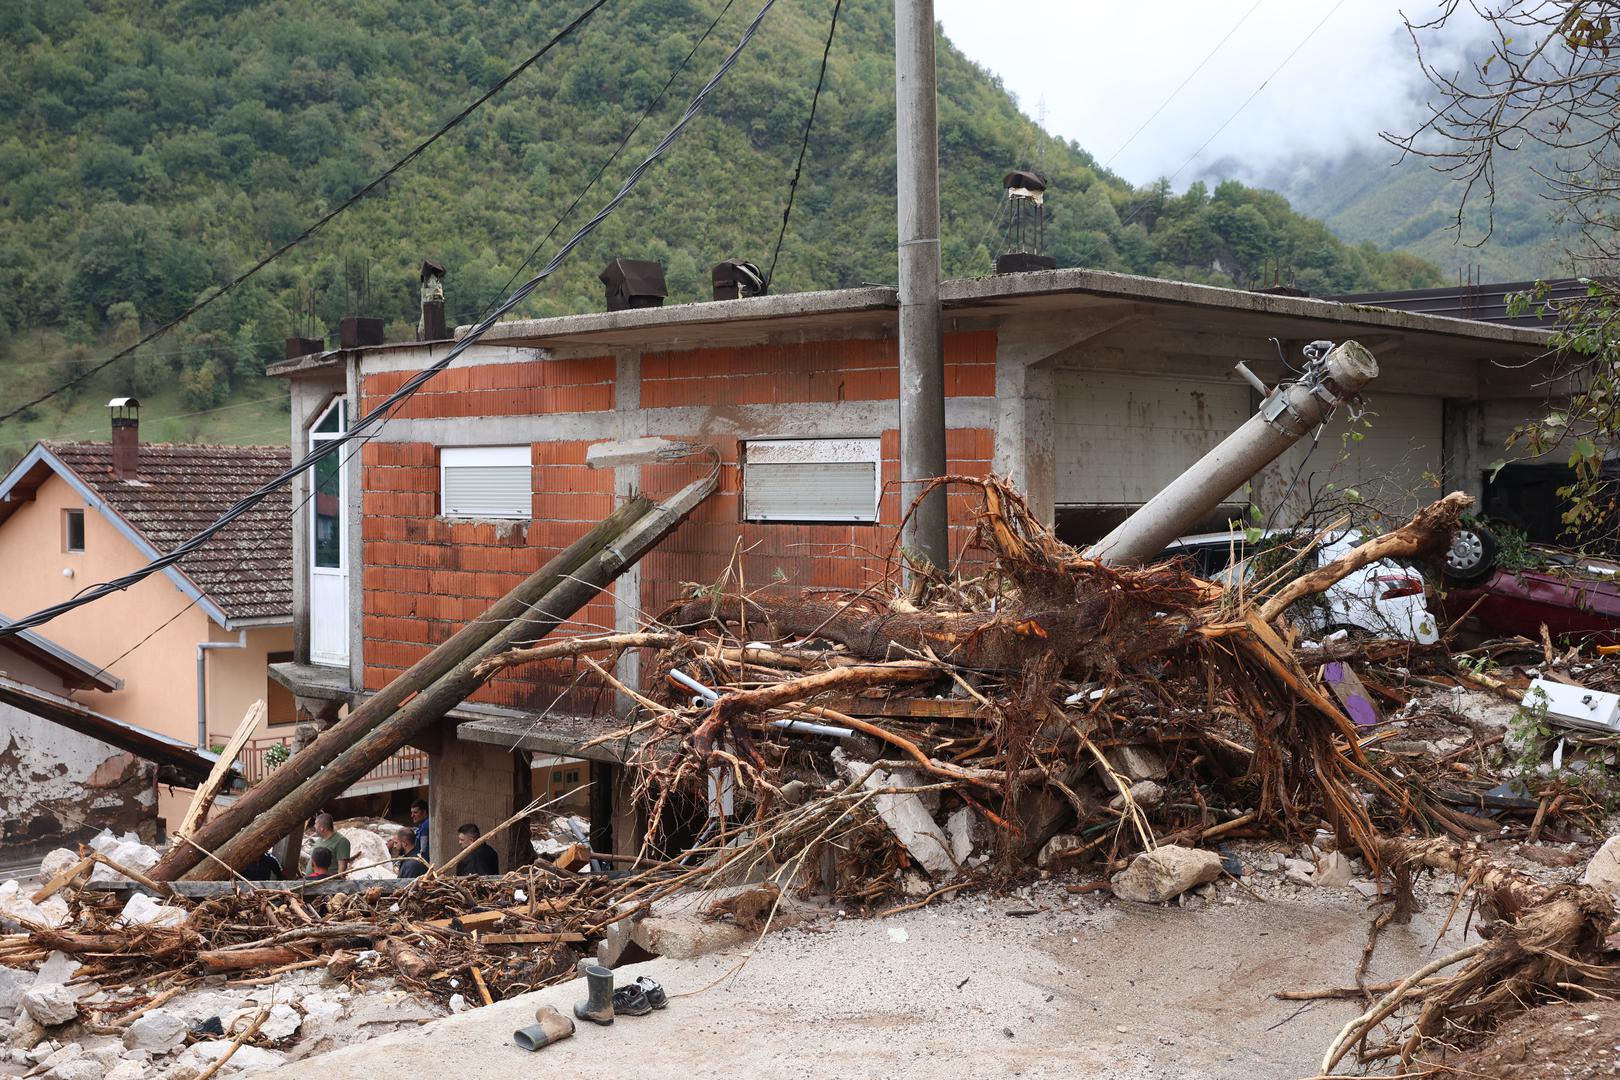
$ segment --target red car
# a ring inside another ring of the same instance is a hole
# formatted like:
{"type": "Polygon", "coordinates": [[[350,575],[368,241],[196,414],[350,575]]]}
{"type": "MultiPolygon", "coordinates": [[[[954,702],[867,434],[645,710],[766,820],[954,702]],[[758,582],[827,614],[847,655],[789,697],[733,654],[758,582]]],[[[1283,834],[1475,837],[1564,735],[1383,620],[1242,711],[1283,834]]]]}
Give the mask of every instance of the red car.
{"type": "Polygon", "coordinates": [[[1554,548],[1532,547],[1538,565],[1527,568],[1507,569],[1496,565],[1497,545],[1494,537],[1482,527],[1459,528],[1445,562],[1446,587],[1440,599],[1446,619],[1455,620],[1469,613],[1482,629],[1493,635],[1521,635],[1536,641],[1544,623],[1555,641],[1567,639],[1572,643],[1620,643],[1620,562],[1554,548]]]}

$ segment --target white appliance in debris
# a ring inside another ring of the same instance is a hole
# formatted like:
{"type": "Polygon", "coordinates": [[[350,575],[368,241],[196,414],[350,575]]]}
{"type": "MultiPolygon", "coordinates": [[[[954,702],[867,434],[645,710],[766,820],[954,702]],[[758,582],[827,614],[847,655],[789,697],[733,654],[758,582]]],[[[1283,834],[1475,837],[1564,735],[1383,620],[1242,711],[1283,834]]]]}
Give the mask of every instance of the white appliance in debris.
{"type": "Polygon", "coordinates": [[[1523,704],[1527,709],[1538,709],[1544,705],[1549,720],[1569,726],[1620,734],[1620,695],[1536,678],[1524,695],[1523,704]]]}

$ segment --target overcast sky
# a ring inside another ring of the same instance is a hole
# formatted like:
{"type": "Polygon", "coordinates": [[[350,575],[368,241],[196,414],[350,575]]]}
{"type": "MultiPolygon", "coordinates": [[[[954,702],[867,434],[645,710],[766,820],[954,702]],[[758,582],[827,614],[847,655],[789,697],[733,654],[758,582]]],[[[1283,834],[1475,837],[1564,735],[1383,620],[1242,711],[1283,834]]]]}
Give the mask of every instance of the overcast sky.
{"type": "Polygon", "coordinates": [[[1024,0],[1016,4],[981,0],[936,0],[936,13],[951,41],[971,59],[998,75],[1032,118],[1044,96],[1046,129],[1078,144],[1137,185],[1173,173],[1178,190],[1224,158],[1229,172],[1258,177],[1272,165],[1306,154],[1335,155],[1355,146],[1378,146],[1378,132],[1415,126],[1423,83],[1399,10],[1402,5],[1415,21],[1436,9],[1434,0],[1258,0],[1160,0],[1152,5],[1124,0],[1024,0]],[[1192,78],[1140,133],[1133,135],[1190,74],[1192,78]],[[1228,119],[1270,76],[1270,81],[1229,124],[1228,119]],[[1297,48],[1280,72],[1271,73],[1297,48]]]}

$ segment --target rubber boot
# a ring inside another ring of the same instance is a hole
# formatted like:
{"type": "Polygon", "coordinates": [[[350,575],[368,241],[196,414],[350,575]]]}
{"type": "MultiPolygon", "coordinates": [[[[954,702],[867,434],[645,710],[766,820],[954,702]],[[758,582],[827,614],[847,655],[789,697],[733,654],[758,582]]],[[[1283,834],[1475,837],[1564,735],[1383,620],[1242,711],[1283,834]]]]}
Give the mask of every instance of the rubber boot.
{"type": "Polygon", "coordinates": [[[588,987],[588,998],[574,1004],[574,1014],[578,1019],[602,1025],[611,1025],[614,1020],[613,1000],[614,978],[612,971],[604,967],[592,964],[583,967],[588,987]]]}
{"type": "Polygon", "coordinates": [[[514,1032],[514,1042],[521,1048],[532,1052],[572,1036],[575,1032],[574,1021],[563,1016],[552,1007],[541,1005],[536,1014],[537,1022],[514,1032]]]}

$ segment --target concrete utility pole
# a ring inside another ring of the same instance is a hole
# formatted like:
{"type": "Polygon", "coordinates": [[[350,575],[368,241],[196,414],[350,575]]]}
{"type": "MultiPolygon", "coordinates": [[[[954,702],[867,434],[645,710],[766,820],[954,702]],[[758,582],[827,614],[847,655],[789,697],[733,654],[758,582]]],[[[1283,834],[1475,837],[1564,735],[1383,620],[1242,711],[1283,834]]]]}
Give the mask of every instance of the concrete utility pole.
{"type": "MultiPolygon", "coordinates": [[[[934,0],[895,0],[898,235],[899,426],[902,511],[921,489],[922,483],[946,472],[943,352],[939,290],[940,256],[934,0]]],[[[948,563],[948,510],[944,490],[935,490],[907,522],[901,541],[914,557],[942,567],[948,563]]]]}
{"type": "Polygon", "coordinates": [[[1330,415],[1335,406],[1352,397],[1379,373],[1375,357],[1357,342],[1348,341],[1332,348],[1330,342],[1314,342],[1306,351],[1309,362],[1298,382],[1274,388],[1253,417],[1083,554],[1111,565],[1143,564],[1157,557],[1168,545],[1330,415]]]}

